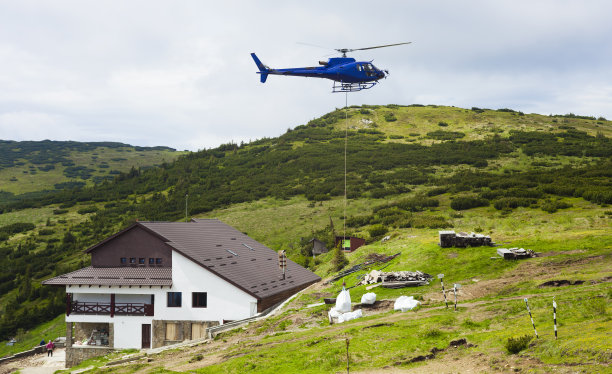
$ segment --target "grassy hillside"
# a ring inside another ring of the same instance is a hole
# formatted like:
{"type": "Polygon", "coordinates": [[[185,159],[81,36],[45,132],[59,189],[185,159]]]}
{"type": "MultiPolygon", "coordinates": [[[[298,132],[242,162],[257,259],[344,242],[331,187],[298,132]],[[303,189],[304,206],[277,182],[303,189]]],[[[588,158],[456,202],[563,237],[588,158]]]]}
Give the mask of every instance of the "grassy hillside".
{"type": "MultiPolygon", "coordinates": [[[[169,369],[181,371],[195,369],[205,372],[235,372],[247,368],[262,372],[279,371],[284,363],[293,371],[316,372],[319,366],[307,366],[295,357],[301,352],[330,371],[342,371],[342,341],[347,335],[356,347],[362,347],[354,357],[357,367],[368,371],[386,366],[410,370],[416,365],[403,362],[434,347],[443,348],[455,337],[465,337],[478,348],[440,353],[442,360],[473,361],[483,354],[505,363],[517,361],[502,348],[508,337],[530,332],[528,319],[515,332],[511,328],[524,318],[522,295],[529,295],[544,324],[547,301],[535,297],[556,295],[559,303],[584,305],[569,312],[565,327],[570,331],[587,331],[587,338],[565,337],[562,346],[543,339],[525,352],[546,372],[558,361],[564,365],[575,361],[590,370],[606,359],[610,343],[600,332],[610,330],[609,306],[610,252],[612,244],[612,123],[604,119],[572,115],[543,116],[507,110],[465,109],[448,107],[391,105],[355,107],[335,111],[275,138],[191,153],[164,167],[119,174],[115,180],[90,188],[67,190],[4,205],[0,228],[21,223],[34,224],[7,227],[1,252],[0,307],[5,312],[0,320],[0,330],[6,338],[19,327],[26,328],[62,311],[62,290],[48,290],[38,285],[41,280],[88,263],[80,251],[136,220],[183,220],[186,193],[189,197],[190,216],[219,218],[274,249],[287,249],[291,257],[325,277],[335,273],[330,264],[331,253],[312,260],[307,243],[312,236],[330,242],[333,228],[337,234],[343,233],[344,135],[348,123],[348,178],[347,233],[368,239],[369,245],[348,256],[351,264],[362,262],[367,253],[403,253],[388,269],[445,273],[449,281],[465,285],[459,295],[465,306],[456,314],[440,309],[441,296],[436,283],[417,289],[391,290],[375,289],[380,298],[393,298],[405,293],[423,298],[429,304],[416,313],[397,314],[383,309],[363,320],[328,328],[323,308],[304,308],[308,304],[338,293],[339,284],[317,288],[295,301],[284,315],[225,338],[201,350],[207,359],[184,363],[199,354],[197,350],[179,354],[180,360],[157,358],[169,369]],[[436,246],[438,229],[484,232],[506,246],[525,246],[548,256],[519,263],[488,259],[496,252],[492,248],[442,249],[436,246]],[[556,279],[584,280],[584,284],[553,290],[538,287],[543,282],[556,279]],[[570,348],[582,341],[587,353],[570,348]],[[386,234],[393,238],[383,245],[378,240],[386,234]],[[281,345],[289,361],[279,358],[281,345]],[[380,347],[368,350],[373,339],[380,347]],[[26,283],[28,268],[34,281],[26,283]]],[[[352,289],[355,298],[366,292],[362,286],[352,289]]],[[[357,280],[353,274],[345,279],[352,286],[357,280]]],[[[486,362],[489,371],[496,371],[496,363],[486,362]]],[[[146,365],[140,372],[149,372],[156,365],[146,365]]]]}
{"type": "Polygon", "coordinates": [[[108,179],[112,179],[121,172],[126,172],[133,168],[146,168],[166,162],[171,162],[182,153],[167,147],[136,147],[125,144],[108,142],[89,143],[45,140],[46,141],[0,141],[0,201],[7,200],[15,195],[46,190],[62,189],[68,187],[91,185],[108,179]]]}

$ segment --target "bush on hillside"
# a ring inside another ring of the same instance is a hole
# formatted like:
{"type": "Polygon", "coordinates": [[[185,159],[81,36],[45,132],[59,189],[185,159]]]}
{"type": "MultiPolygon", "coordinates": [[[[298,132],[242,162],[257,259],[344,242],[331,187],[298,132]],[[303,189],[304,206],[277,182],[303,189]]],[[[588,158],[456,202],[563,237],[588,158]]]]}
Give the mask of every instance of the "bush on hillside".
{"type": "Polygon", "coordinates": [[[385,113],[384,118],[386,122],[393,122],[398,120],[393,112],[388,112],[390,113],[385,113]]]}
{"type": "Polygon", "coordinates": [[[332,264],[332,270],[337,272],[338,271],[342,270],[349,262],[339,244],[334,250],[334,254],[331,262],[332,264]]]}
{"type": "Polygon", "coordinates": [[[375,239],[384,235],[388,232],[388,228],[385,226],[381,224],[378,224],[371,226],[368,230],[371,239],[375,239]]]}
{"type": "Polygon", "coordinates": [[[478,207],[489,206],[489,201],[482,198],[465,196],[461,196],[456,198],[452,200],[450,205],[452,209],[457,210],[465,210],[478,207]]]}
{"type": "Polygon", "coordinates": [[[514,338],[515,337],[508,338],[507,343],[506,341],[505,347],[510,354],[516,354],[528,347],[528,345],[532,339],[531,335],[525,335],[520,337],[514,338]]]}

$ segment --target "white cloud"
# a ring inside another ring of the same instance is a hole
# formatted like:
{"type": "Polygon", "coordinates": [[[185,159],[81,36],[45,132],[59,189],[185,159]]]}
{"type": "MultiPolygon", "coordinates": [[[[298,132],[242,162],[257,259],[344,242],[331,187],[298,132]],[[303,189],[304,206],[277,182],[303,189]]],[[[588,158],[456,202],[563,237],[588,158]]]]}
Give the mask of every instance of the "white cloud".
{"type": "Polygon", "coordinates": [[[413,40],[413,45],[354,53],[356,59],[374,59],[377,66],[391,70],[391,76],[374,89],[350,95],[349,104],[415,103],[499,108],[504,107],[545,114],[570,112],[612,118],[612,66],[611,22],[612,4],[604,1],[448,1],[311,2],[277,1],[262,3],[235,0],[224,2],[200,1],[49,1],[0,2],[0,138],[22,140],[42,138],[121,141],[139,145],[166,145],[181,149],[203,149],[227,142],[275,136],[345,104],[343,95],[330,94],[332,81],[273,76],[261,85],[249,53],[255,51],[266,64],[279,68],[314,65],[332,51],[296,44],[303,42],[335,48],[351,48],[413,40]]]}

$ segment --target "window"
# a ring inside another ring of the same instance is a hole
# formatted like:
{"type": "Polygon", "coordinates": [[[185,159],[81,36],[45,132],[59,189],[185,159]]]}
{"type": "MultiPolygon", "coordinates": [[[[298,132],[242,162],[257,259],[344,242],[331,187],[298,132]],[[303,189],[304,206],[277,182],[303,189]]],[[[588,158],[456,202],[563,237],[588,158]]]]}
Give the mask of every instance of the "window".
{"type": "Polygon", "coordinates": [[[172,323],[168,322],[166,324],[165,339],[174,341],[179,340],[179,325],[178,327],[176,323],[172,323]]]}
{"type": "Polygon", "coordinates": [[[192,295],[192,307],[197,308],[206,308],[207,306],[207,293],[205,292],[193,292],[192,295]]]}
{"type": "Polygon", "coordinates": [[[155,258],[149,258],[149,265],[154,265],[155,263],[155,258]]]}
{"type": "Polygon", "coordinates": [[[131,265],[135,265],[136,263],[136,258],[130,258],[130,263],[131,265]]]}
{"type": "Polygon", "coordinates": [[[180,292],[167,292],[167,307],[181,307],[182,305],[182,293],[180,292]]]}
{"type": "Polygon", "coordinates": [[[155,261],[157,265],[161,265],[162,263],[162,258],[156,258],[155,261]]]}
{"type": "Polygon", "coordinates": [[[145,258],[139,258],[139,265],[144,265],[145,263],[145,258]]]}
{"type": "Polygon", "coordinates": [[[128,258],[122,257],[120,259],[120,264],[123,265],[127,265],[127,259],[128,258]]]}

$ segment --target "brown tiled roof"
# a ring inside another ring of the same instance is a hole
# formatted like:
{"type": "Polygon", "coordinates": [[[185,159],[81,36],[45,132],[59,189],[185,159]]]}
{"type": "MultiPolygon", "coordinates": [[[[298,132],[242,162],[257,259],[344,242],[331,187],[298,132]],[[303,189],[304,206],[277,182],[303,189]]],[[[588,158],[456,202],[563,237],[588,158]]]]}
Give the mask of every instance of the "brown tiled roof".
{"type": "MultiPolygon", "coordinates": [[[[301,289],[320,280],[320,277],[292,261],[287,259],[286,277],[283,281],[278,264],[278,253],[232,227],[216,219],[195,219],[190,222],[138,222],[125,230],[110,237],[87,250],[89,252],[129,230],[139,226],[152,233],[180,253],[206,269],[258,299],[270,298],[291,290],[301,289]]],[[[141,272],[130,277],[135,278],[144,277],[143,282],[157,281],[161,283],[142,283],[142,285],[171,285],[171,273],[167,273],[168,280],[162,281],[163,276],[156,277],[148,276],[148,271],[171,271],[171,268],[126,267],[116,268],[94,268],[90,267],[47,280],[43,284],[55,285],[74,284],[101,284],[100,282],[112,272],[129,271],[141,272]],[[90,276],[95,277],[90,279],[84,278],[90,276]]],[[[140,285],[127,281],[127,276],[120,279],[112,279],[115,283],[101,283],[105,285],[140,285]]],[[[182,269],[174,268],[175,273],[182,269]]]]}
{"type": "Polygon", "coordinates": [[[256,298],[261,299],[299,287],[303,288],[320,280],[320,277],[292,261],[287,259],[286,278],[282,280],[282,273],[278,265],[278,254],[273,250],[260,243],[232,227],[216,219],[195,219],[190,222],[138,222],[137,224],[153,232],[167,240],[167,243],[180,253],[256,298]]]}
{"type": "Polygon", "coordinates": [[[138,286],[172,286],[172,268],[131,267],[105,268],[95,268],[90,266],[73,272],[61,275],[42,282],[46,285],[85,285],[108,286],[127,286],[131,285],[138,286]]]}

